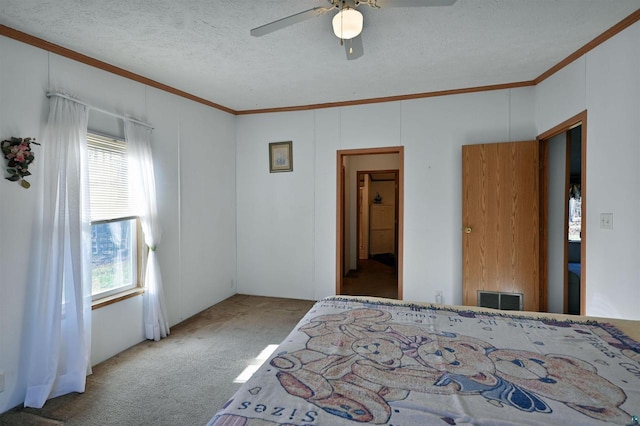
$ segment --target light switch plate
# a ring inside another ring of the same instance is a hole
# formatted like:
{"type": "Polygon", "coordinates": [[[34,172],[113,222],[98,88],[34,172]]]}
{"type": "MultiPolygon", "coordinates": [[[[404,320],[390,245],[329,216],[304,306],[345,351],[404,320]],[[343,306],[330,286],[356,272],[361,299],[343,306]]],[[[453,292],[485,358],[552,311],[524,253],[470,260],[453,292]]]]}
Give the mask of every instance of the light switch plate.
{"type": "Polygon", "coordinates": [[[600,216],[600,228],[603,229],[607,229],[612,230],[613,228],[613,213],[601,213],[600,216]]]}
{"type": "Polygon", "coordinates": [[[3,392],[5,388],[5,375],[4,371],[0,370],[0,392],[3,392]]]}

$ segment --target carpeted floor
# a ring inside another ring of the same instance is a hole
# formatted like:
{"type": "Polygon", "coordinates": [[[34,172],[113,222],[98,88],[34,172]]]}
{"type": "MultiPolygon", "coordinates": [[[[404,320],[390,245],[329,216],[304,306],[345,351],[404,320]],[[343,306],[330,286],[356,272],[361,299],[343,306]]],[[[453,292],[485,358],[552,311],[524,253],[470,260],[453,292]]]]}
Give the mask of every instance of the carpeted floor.
{"type": "Polygon", "coordinates": [[[0,415],[0,426],[49,426],[53,425],[80,426],[145,425],[204,425],[238,388],[241,384],[232,382],[259,354],[268,344],[279,344],[312,305],[314,301],[235,295],[172,328],[170,337],[157,342],[145,341],[94,367],[93,374],[88,377],[85,393],[67,395],[49,400],[41,410],[20,407],[0,415]]]}

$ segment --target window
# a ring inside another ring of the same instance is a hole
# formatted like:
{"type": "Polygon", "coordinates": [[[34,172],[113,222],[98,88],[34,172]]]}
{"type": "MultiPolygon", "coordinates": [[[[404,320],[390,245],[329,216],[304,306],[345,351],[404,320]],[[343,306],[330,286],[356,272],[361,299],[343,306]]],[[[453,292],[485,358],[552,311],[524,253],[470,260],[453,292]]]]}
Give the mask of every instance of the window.
{"type": "Polygon", "coordinates": [[[92,280],[92,296],[94,301],[128,290],[138,287],[138,261],[139,255],[138,220],[133,214],[129,201],[127,148],[125,141],[89,133],[87,137],[91,216],[92,280]]]}
{"type": "Polygon", "coordinates": [[[569,241],[581,241],[581,214],[582,210],[581,203],[581,195],[580,184],[572,184],[569,192],[569,205],[568,209],[569,215],[569,226],[568,237],[569,241]]]}

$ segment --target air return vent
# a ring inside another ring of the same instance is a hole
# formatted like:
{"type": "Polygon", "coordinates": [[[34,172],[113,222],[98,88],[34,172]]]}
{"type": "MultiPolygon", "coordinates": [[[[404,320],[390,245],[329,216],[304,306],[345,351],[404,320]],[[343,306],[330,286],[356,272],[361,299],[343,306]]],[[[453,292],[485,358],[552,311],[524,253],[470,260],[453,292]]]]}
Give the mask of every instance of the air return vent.
{"type": "Polygon", "coordinates": [[[486,291],[478,291],[478,306],[483,307],[505,310],[522,310],[523,304],[523,294],[519,293],[506,293],[486,291]]]}

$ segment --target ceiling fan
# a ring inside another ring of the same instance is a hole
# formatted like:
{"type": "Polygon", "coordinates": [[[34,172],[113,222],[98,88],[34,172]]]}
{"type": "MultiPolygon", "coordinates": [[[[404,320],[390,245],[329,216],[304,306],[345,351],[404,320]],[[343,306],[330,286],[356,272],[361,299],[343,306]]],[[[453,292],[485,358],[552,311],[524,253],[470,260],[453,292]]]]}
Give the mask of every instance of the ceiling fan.
{"type": "Polygon", "coordinates": [[[416,7],[449,6],[454,4],[457,0],[327,0],[331,6],[323,7],[316,7],[272,22],[253,29],[249,32],[252,36],[259,37],[311,18],[323,15],[333,10],[339,10],[332,20],[333,30],[335,34],[345,46],[346,56],[349,61],[361,57],[364,53],[361,33],[363,25],[363,15],[355,9],[362,4],[366,4],[375,9],[391,7],[416,7]],[[345,39],[349,43],[344,43],[345,39]]]}

